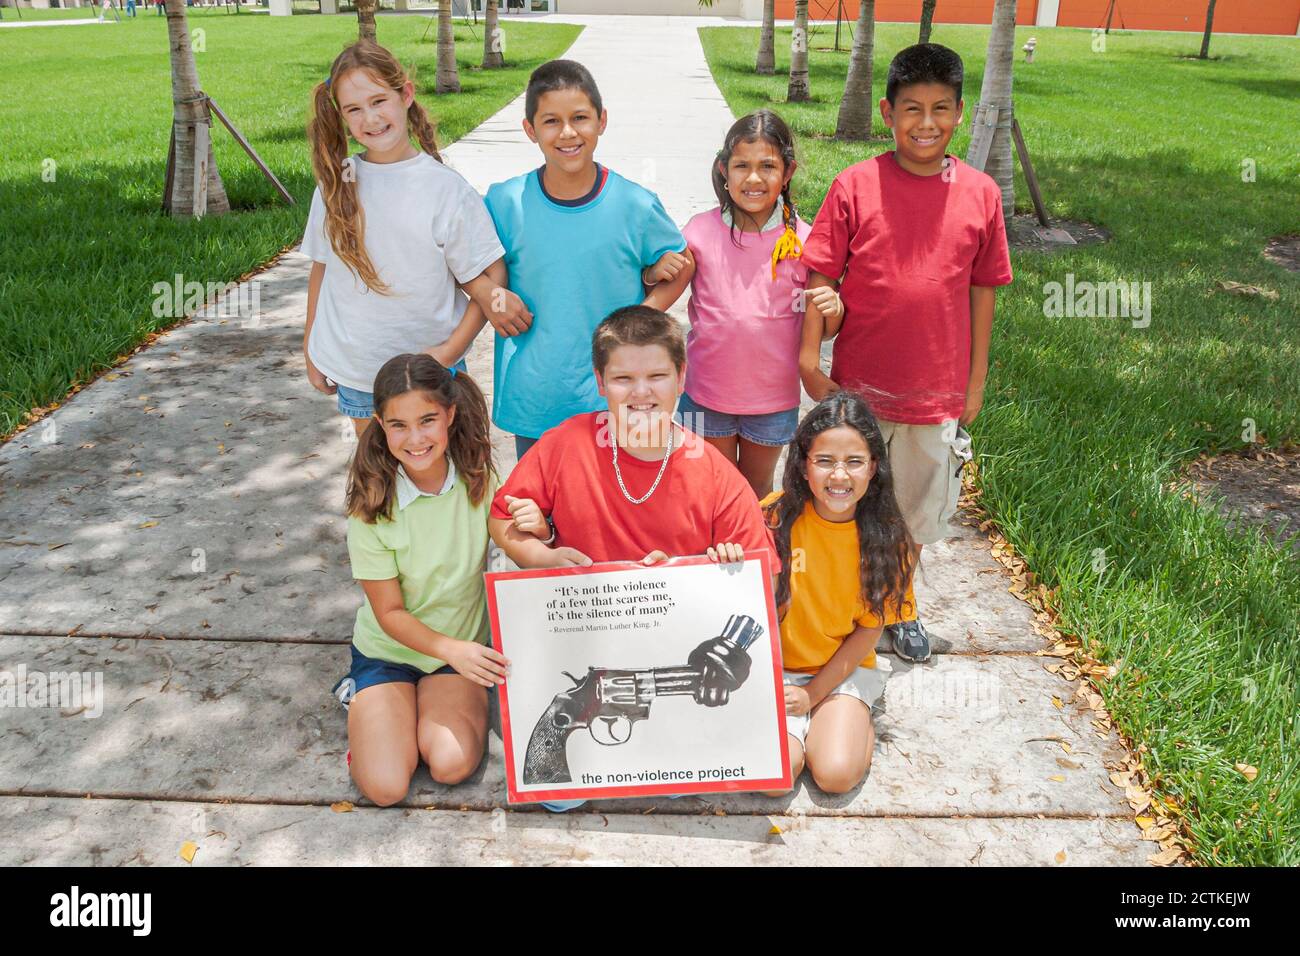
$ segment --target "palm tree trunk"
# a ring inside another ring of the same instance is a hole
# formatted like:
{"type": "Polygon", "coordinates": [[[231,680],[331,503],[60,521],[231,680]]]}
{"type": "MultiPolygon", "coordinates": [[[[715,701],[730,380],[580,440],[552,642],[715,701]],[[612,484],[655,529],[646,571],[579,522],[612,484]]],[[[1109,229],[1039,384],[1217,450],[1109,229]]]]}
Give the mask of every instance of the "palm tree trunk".
{"type": "Polygon", "coordinates": [[[1209,45],[1212,32],[1212,26],[1216,0],[1209,0],[1206,18],[1206,22],[1199,58],[1204,59],[1208,58],[1209,45]]]}
{"type": "Polygon", "coordinates": [[[355,0],[355,5],[358,21],[358,35],[360,39],[376,40],[376,28],[375,15],[379,0],[355,0]]]}
{"type": "Polygon", "coordinates": [[[976,108],[968,157],[976,155],[988,138],[988,153],[982,170],[993,178],[1001,190],[1004,218],[1009,220],[1014,212],[1014,186],[1011,127],[1012,117],[1012,73],[1015,39],[1016,0],[996,0],[979,102],[976,108]],[[989,126],[985,119],[993,109],[997,110],[995,125],[989,126]]]}
{"type": "Polygon", "coordinates": [[[460,92],[460,85],[455,53],[455,42],[452,18],[452,0],[439,0],[438,16],[437,64],[436,69],[435,94],[460,92]]]}
{"type": "Polygon", "coordinates": [[[874,46],[874,0],[860,0],[858,21],[853,43],[843,96],[838,114],[835,139],[864,140],[871,136],[872,117],[876,109],[872,94],[872,81],[874,46]]]}
{"type": "Polygon", "coordinates": [[[486,0],[485,9],[484,38],[484,52],[481,66],[484,70],[504,67],[504,34],[499,25],[497,0],[486,0]]]}
{"type": "Polygon", "coordinates": [[[937,0],[923,0],[920,21],[920,27],[918,43],[924,44],[929,42],[932,30],[933,16],[937,0]]]}
{"type": "Polygon", "coordinates": [[[787,102],[802,102],[810,99],[810,90],[808,76],[808,50],[807,35],[808,13],[808,0],[795,0],[795,18],[791,46],[792,54],[787,96],[787,102]]]}
{"type": "Polygon", "coordinates": [[[163,209],[175,218],[194,215],[194,183],[196,164],[196,137],[206,134],[208,145],[205,157],[198,161],[206,163],[207,201],[200,214],[217,215],[230,211],[229,201],[216,165],[211,143],[211,118],[206,98],[201,90],[188,27],[184,0],[166,0],[165,9],[168,27],[173,103],[172,153],[170,165],[169,190],[163,201],[163,209]],[[196,132],[198,127],[205,127],[203,133],[196,132]]]}
{"type": "Polygon", "coordinates": [[[771,75],[775,72],[774,34],[775,7],[775,0],[764,0],[762,25],[760,33],[760,39],[755,68],[756,74],[771,75]]]}

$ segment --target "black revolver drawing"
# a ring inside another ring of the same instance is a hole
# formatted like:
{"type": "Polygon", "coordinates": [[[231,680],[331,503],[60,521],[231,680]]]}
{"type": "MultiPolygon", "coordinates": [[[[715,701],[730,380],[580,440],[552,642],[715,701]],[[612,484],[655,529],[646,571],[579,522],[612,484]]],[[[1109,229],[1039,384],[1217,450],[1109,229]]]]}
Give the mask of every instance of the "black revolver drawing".
{"type": "Polygon", "coordinates": [[[535,726],[527,748],[523,771],[524,784],[571,783],[566,750],[568,737],[576,729],[587,729],[599,744],[611,746],[628,742],[635,721],[648,719],[651,701],[657,696],[689,695],[704,706],[724,706],[749,675],[751,660],[746,650],[764,633],[764,628],[748,615],[731,615],[721,634],[702,643],[692,651],[685,666],[633,669],[590,668],[581,680],[564,671],[575,686],[557,695],[535,726]]]}

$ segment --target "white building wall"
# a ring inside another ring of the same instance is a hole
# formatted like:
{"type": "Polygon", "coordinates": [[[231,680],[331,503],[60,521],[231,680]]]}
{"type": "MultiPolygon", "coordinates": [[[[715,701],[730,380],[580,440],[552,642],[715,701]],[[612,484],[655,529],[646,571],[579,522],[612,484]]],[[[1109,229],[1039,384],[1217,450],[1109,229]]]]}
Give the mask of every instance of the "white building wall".
{"type": "MultiPolygon", "coordinates": [[[[701,7],[697,0],[552,0],[552,10],[559,14],[620,14],[736,17],[741,15],[742,0],[713,0],[712,7],[701,7]]],[[[758,16],[761,17],[761,0],[757,1],[758,16]]]]}

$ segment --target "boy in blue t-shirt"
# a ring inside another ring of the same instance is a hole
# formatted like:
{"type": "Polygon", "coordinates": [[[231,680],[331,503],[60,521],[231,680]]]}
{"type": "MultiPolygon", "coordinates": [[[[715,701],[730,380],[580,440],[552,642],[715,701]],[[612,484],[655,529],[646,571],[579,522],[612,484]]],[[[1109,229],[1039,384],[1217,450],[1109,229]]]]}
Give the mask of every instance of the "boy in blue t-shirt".
{"type": "Polygon", "coordinates": [[[520,458],[543,432],[575,415],[604,409],[590,360],[590,339],[601,319],[620,307],[641,303],[664,311],[682,294],[695,269],[684,238],[655,194],[595,162],[593,155],[608,118],[590,71],[572,60],[552,60],[532,72],[526,91],[525,133],[542,149],[544,166],[489,188],[485,201],[505,250],[510,286],[534,317],[530,326],[513,334],[497,325],[492,418],[499,427],[516,435],[516,453],[520,458]]]}

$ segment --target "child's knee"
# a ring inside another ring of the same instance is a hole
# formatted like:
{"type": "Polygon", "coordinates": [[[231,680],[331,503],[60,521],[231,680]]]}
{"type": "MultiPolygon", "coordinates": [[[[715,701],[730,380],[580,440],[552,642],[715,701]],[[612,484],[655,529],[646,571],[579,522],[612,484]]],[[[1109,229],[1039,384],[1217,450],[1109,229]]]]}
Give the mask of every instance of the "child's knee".
{"type": "Polygon", "coordinates": [[[819,789],[830,794],[841,794],[851,791],[861,783],[869,766],[869,757],[865,762],[860,758],[844,754],[819,760],[817,764],[810,767],[811,774],[819,789]]]}
{"type": "Polygon", "coordinates": [[[422,754],[434,782],[446,785],[459,784],[475,772],[481,761],[481,753],[474,753],[466,751],[460,747],[434,744],[427,747],[422,754]]]}
{"type": "Polygon", "coordinates": [[[403,774],[393,771],[361,775],[354,774],[354,780],[364,796],[381,808],[395,805],[405,799],[409,789],[410,774],[403,774]]]}

